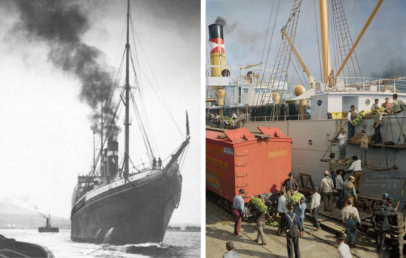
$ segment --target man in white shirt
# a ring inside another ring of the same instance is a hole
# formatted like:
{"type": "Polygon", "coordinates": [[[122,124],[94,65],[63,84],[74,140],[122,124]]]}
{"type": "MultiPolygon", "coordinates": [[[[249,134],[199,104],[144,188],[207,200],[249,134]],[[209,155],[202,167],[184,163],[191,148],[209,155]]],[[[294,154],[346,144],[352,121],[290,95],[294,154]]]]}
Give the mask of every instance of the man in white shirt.
{"type": "Polygon", "coordinates": [[[344,185],[344,181],[342,177],[342,173],[343,171],[342,169],[338,169],[336,173],[336,189],[338,193],[337,209],[338,207],[341,211],[343,204],[343,197],[344,197],[343,193],[344,185]]]}
{"type": "Polygon", "coordinates": [[[339,258],[352,258],[352,254],[351,254],[349,246],[346,244],[344,242],[345,237],[343,232],[340,232],[336,234],[336,241],[338,245],[338,252],[339,258]]]}
{"type": "Polygon", "coordinates": [[[328,176],[330,175],[329,171],[325,171],[324,174],[325,177],[321,180],[320,188],[320,192],[324,193],[323,194],[324,200],[324,210],[327,211],[332,211],[331,205],[332,195],[334,187],[334,185],[332,179],[328,176]]]}
{"type": "Polygon", "coordinates": [[[354,172],[354,179],[355,177],[354,185],[356,192],[359,193],[360,191],[360,185],[362,173],[361,162],[356,155],[352,157],[353,162],[352,165],[346,170],[353,170],[354,172]]]}
{"type": "Polygon", "coordinates": [[[320,202],[321,198],[320,194],[318,192],[318,187],[314,187],[315,192],[313,194],[311,198],[310,214],[313,216],[314,224],[315,228],[316,227],[315,231],[317,231],[321,230],[320,223],[319,225],[318,218],[318,214],[320,206],[320,202]]]}
{"type": "Polygon", "coordinates": [[[345,223],[347,238],[347,244],[348,242],[350,247],[355,247],[356,236],[357,232],[357,227],[356,223],[358,222],[360,227],[361,227],[361,222],[357,208],[356,208],[352,206],[353,202],[352,199],[348,199],[347,202],[348,206],[347,206],[341,211],[342,215],[342,222],[345,223]]]}
{"type": "Polygon", "coordinates": [[[358,115],[358,111],[357,113],[355,105],[351,105],[350,110],[348,113],[347,117],[348,123],[347,121],[348,131],[348,138],[349,140],[354,136],[355,132],[355,127],[353,121],[358,115]]]}
{"type": "Polygon", "coordinates": [[[228,241],[227,243],[226,241],[226,248],[227,252],[223,255],[223,258],[237,258],[239,257],[238,252],[234,250],[234,243],[232,241],[228,241]]]}
{"type": "Polygon", "coordinates": [[[345,158],[346,154],[347,139],[346,136],[346,129],[343,128],[341,133],[338,135],[337,140],[340,142],[338,143],[339,149],[339,160],[343,160],[345,158]]]}
{"type": "Polygon", "coordinates": [[[288,202],[288,198],[286,194],[286,191],[283,187],[280,192],[280,196],[278,199],[278,209],[279,215],[281,219],[278,230],[277,229],[277,233],[280,237],[282,235],[282,231],[284,228],[284,219],[283,219],[288,211],[286,206],[288,202]]]}

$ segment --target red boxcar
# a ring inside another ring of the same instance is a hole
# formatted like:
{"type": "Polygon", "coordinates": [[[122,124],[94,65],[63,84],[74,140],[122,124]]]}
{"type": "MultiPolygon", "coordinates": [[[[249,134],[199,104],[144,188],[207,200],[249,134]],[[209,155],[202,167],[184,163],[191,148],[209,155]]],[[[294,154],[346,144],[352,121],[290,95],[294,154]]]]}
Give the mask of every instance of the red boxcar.
{"type": "Polygon", "coordinates": [[[262,134],[253,134],[246,128],[241,128],[233,130],[226,130],[211,128],[206,129],[206,188],[228,201],[232,203],[234,196],[238,194],[239,189],[245,189],[246,193],[245,203],[249,201],[249,196],[253,195],[257,195],[277,192],[280,188],[282,183],[291,171],[291,145],[292,139],[283,135],[279,129],[267,127],[258,127],[262,134]]]}

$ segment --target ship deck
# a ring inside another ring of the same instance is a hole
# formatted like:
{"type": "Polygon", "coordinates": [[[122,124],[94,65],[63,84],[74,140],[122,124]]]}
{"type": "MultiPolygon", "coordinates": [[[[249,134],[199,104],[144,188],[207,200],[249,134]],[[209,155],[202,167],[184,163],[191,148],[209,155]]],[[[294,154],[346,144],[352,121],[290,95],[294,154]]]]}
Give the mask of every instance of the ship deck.
{"type": "MultiPolygon", "coordinates": [[[[243,237],[236,237],[233,235],[234,225],[234,219],[232,215],[212,201],[206,200],[206,257],[222,257],[226,251],[225,247],[227,241],[233,241],[235,246],[235,250],[239,253],[239,257],[287,257],[286,240],[284,236],[279,237],[276,233],[278,228],[266,225],[264,231],[268,244],[265,246],[258,245],[255,241],[257,235],[256,230],[256,224],[251,222],[251,220],[242,222],[241,232],[243,233],[243,237]]],[[[334,233],[326,230],[315,231],[311,221],[307,218],[305,221],[305,234],[299,241],[301,253],[301,257],[309,258],[334,257],[338,257],[337,246],[334,233]]],[[[377,257],[384,258],[389,257],[390,253],[385,250],[378,256],[374,247],[375,239],[369,237],[363,232],[357,233],[357,248],[350,249],[354,257],[368,257],[373,258],[377,257]]],[[[325,225],[330,224],[335,226],[338,231],[344,231],[343,224],[333,219],[324,216],[320,216],[321,223],[325,225]]]]}

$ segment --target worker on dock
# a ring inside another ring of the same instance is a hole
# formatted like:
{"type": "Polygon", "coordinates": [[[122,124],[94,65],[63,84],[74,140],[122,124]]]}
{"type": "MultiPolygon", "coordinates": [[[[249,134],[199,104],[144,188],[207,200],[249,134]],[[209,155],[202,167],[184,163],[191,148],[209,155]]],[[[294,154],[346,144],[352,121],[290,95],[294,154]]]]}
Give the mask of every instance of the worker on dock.
{"type": "Polygon", "coordinates": [[[379,108],[379,99],[375,99],[375,103],[371,106],[371,112],[375,112],[376,108],[380,109],[379,108]]]}
{"type": "Polygon", "coordinates": [[[344,185],[344,181],[342,177],[342,173],[343,171],[342,169],[338,169],[336,172],[336,189],[338,194],[338,198],[337,205],[336,203],[337,208],[341,210],[343,206],[343,198],[344,196],[343,191],[344,185]]]}
{"type": "Polygon", "coordinates": [[[235,221],[234,234],[236,236],[242,236],[242,234],[240,232],[241,225],[242,219],[243,218],[245,217],[245,210],[243,197],[245,196],[245,191],[244,189],[240,189],[239,191],[239,195],[235,196],[233,200],[233,213],[235,217],[235,221]]]}
{"type": "Polygon", "coordinates": [[[386,201],[389,196],[387,193],[384,193],[382,196],[382,201],[380,202],[378,202],[378,207],[382,209],[382,208],[386,207],[386,201]]]}
{"type": "Polygon", "coordinates": [[[352,164],[346,171],[350,170],[354,171],[355,184],[354,182],[354,184],[356,192],[359,193],[360,189],[360,184],[362,175],[361,160],[360,161],[356,155],[352,157],[353,162],[352,164]]]}
{"type": "Polygon", "coordinates": [[[338,252],[339,258],[352,258],[352,253],[351,255],[350,249],[348,245],[344,243],[345,237],[343,232],[340,232],[336,234],[336,241],[338,244],[338,252]]]}
{"type": "Polygon", "coordinates": [[[301,225],[302,225],[303,230],[305,229],[304,222],[306,206],[306,199],[307,198],[303,197],[299,200],[299,202],[294,208],[294,213],[299,217],[301,225]]]}
{"type": "MultiPolygon", "coordinates": [[[[256,242],[259,243],[259,239],[261,239],[262,243],[262,244],[259,245],[267,245],[266,240],[265,236],[264,238],[264,233],[265,223],[266,221],[270,216],[269,212],[263,213],[258,211],[256,214],[257,232],[257,237],[256,242]]],[[[265,200],[262,198],[260,198],[261,202],[265,204],[265,200]]]]}
{"type": "Polygon", "coordinates": [[[402,110],[401,109],[401,108],[399,100],[398,99],[397,100],[398,96],[397,94],[393,94],[393,101],[390,105],[389,107],[385,108],[385,112],[389,110],[391,110],[392,113],[396,113],[402,110]]]}
{"type": "Polygon", "coordinates": [[[397,208],[392,206],[393,200],[393,198],[389,196],[388,196],[385,201],[385,203],[382,208],[386,210],[387,211],[396,211],[397,209],[397,208]],[[388,204],[389,201],[389,206],[388,204]]]}
{"type": "Polygon", "coordinates": [[[331,178],[333,182],[334,186],[335,189],[336,187],[335,176],[335,172],[337,169],[337,165],[335,159],[335,153],[331,153],[330,156],[329,170],[330,172],[331,178]]]}
{"type": "Polygon", "coordinates": [[[382,143],[382,137],[380,129],[382,124],[382,114],[379,110],[379,106],[378,108],[377,106],[375,110],[376,112],[374,120],[374,124],[373,126],[375,129],[374,142],[375,144],[379,144],[382,143]]]}
{"type": "Polygon", "coordinates": [[[355,132],[355,127],[353,121],[358,115],[358,111],[357,113],[355,105],[351,105],[350,110],[348,113],[347,117],[348,123],[347,121],[348,131],[348,139],[350,139],[354,136],[355,132]]]}
{"type": "Polygon", "coordinates": [[[339,160],[343,160],[345,158],[346,154],[347,140],[346,134],[346,130],[344,127],[341,131],[341,133],[337,136],[337,140],[340,142],[338,143],[339,149],[339,160]]]}
{"type": "Polygon", "coordinates": [[[284,224],[284,217],[287,213],[287,209],[286,206],[288,202],[288,197],[286,194],[286,190],[282,188],[280,192],[280,195],[278,199],[278,210],[280,218],[279,229],[278,227],[277,234],[279,236],[281,236],[285,225],[284,224]]]}
{"type": "Polygon", "coordinates": [[[371,220],[374,225],[377,241],[376,239],[377,245],[377,252],[380,254],[385,240],[385,236],[390,230],[390,224],[388,218],[392,215],[396,215],[396,213],[393,209],[392,205],[393,199],[389,196],[386,201],[386,205],[387,209],[384,208],[376,211],[375,212],[371,220]]]}
{"type": "Polygon", "coordinates": [[[320,206],[320,202],[321,198],[320,194],[318,192],[318,187],[314,187],[314,191],[315,191],[312,196],[311,199],[310,213],[313,217],[313,222],[315,227],[316,227],[315,231],[317,231],[321,230],[321,228],[318,219],[318,214],[320,206]]]}
{"type": "Polygon", "coordinates": [[[300,238],[304,235],[304,231],[302,227],[301,223],[298,217],[294,212],[293,214],[293,207],[292,203],[288,202],[287,206],[288,212],[284,217],[285,223],[287,246],[288,258],[293,258],[293,249],[295,254],[295,258],[300,258],[299,242],[299,238],[300,238]]]}
{"type": "MultiPolygon", "coordinates": [[[[367,157],[368,147],[369,140],[367,135],[366,137],[366,132],[365,130],[361,130],[362,138],[360,139],[361,145],[360,143],[361,156],[361,160],[366,168],[367,165],[367,157]]],[[[356,180],[357,182],[357,179],[356,180]]]]}
{"type": "Polygon", "coordinates": [[[237,258],[239,257],[238,252],[234,250],[234,243],[232,241],[228,241],[227,243],[226,241],[226,248],[227,252],[223,255],[223,258],[237,258]]]}
{"type": "Polygon", "coordinates": [[[344,198],[343,202],[345,207],[347,206],[347,203],[348,199],[352,199],[352,201],[356,203],[357,201],[357,197],[354,185],[354,180],[356,179],[352,176],[351,176],[345,181],[344,185],[343,194],[344,194],[344,198]]]}
{"type": "Polygon", "coordinates": [[[355,247],[355,243],[357,231],[357,227],[356,224],[358,221],[360,228],[361,226],[361,222],[357,208],[356,208],[352,206],[353,202],[352,198],[347,200],[347,205],[342,211],[342,222],[345,223],[347,238],[347,242],[350,247],[355,247]]]}
{"type": "Polygon", "coordinates": [[[321,181],[320,188],[320,192],[324,193],[323,194],[324,202],[324,210],[327,211],[332,211],[331,204],[332,198],[332,194],[334,189],[334,185],[332,180],[329,176],[330,173],[326,170],[324,173],[324,177],[321,181]]]}
{"type": "Polygon", "coordinates": [[[282,185],[282,188],[285,188],[286,192],[287,193],[289,198],[294,194],[298,192],[299,186],[296,180],[294,178],[293,180],[293,175],[291,171],[288,176],[288,179],[285,180],[282,185]]]}

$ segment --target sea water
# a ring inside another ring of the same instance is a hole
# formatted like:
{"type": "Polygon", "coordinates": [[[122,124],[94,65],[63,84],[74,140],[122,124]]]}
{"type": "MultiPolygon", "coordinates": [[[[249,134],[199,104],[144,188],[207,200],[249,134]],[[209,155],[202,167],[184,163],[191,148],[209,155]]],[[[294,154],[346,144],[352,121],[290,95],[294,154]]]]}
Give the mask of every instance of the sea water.
{"type": "Polygon", "coordinates": [[[162,257],[200,257],[200,252],[201,248],[200,243],[201,232],[187,232],[167,231],[162,245],[152,244],[128,245],[122,246],[89,244],[85,243],[77,243],[70,240],[70,230],[63,229],[58,233],[40,233],[34,229],[0,229],[0,234],[8,238],[13,238],[18,241],[27,242],[38,244],[46,247],[53,252],[55,258],[65,258],[88,257],[111,258],[115,257],[120,258],[162,257]]]}

